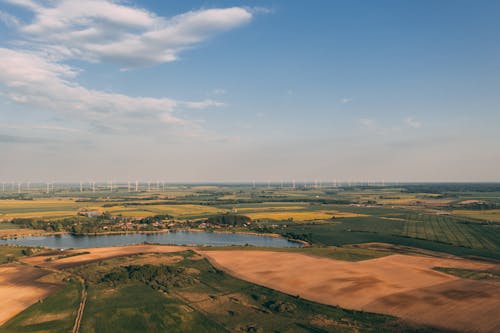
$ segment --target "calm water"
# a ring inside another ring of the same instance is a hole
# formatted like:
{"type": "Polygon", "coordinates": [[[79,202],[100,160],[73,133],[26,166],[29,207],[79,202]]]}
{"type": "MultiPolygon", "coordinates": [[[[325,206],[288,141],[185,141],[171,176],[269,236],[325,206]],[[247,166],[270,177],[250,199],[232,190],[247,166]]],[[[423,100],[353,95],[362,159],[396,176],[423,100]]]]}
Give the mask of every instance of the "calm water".
{"type": "Polygon", "coordinates": [[[217,246],[240,245],[247,245],[270,247],[302,247],[300,243],[291,242],[283,238],[275,238],[267,236],[250,235],[242,234],[230,234],[199,232],[177,231],[179,232],[173,232],[153,234],[123,234],[107,235],[87,236],[61,235],[43,236],[25,237],[14,239],[0,240],[0,244],[7,244],[33,246],[40,246],[63,249],[72,248],[80,248],[114,246],[133,244],[145,242],[175,245],[210,245],[217,246]]]}

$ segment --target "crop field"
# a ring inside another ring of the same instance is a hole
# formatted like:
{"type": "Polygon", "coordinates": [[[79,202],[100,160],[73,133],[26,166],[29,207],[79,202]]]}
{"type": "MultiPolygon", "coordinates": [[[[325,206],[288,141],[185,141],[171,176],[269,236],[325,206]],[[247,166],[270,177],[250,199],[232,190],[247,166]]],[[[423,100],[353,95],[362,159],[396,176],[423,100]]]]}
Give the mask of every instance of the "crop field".
{"type": "Polygon", "coordinates": [[[271,211],[267,212],[263,211],[264,212],[252,213],[245,213],[245,215],[255,220],[266,220],[264,219],[283,221],[287,220],[300,221],[326,220],[330,220],[334,218],[338,218],[355,217],[360,216],[360,214],[345,212],[333,211],[271,211]]]}
{"type": "Polygon", "coordinates": [[[454,210],[453,213],[455,215],[473,218],[473,219],[477,219],[494,222],[500,222],[500,209],[493,209],[489,210],[454,210]]]}
{"type": "Polygon", "coordinates": [[[0,333],[17,332],[21,333],[26,332],[35,332],[58,333],[68,332],[72,329],[80,300],[81,290],[81,283],[74,281],[69,283],[53,295],[44,300],[33,305],[9,321],[4,325],[0,327],[0,333]]]}
{"type": "Polygon", "coordinates": [[[451,275],[438,273],[432,269],[437,266],[454,268],[458,267],[479,270],[498,269],[498,265],[474,261],[445,259],[418,256],[394,255],[358,262],[338,261],[290,252],[246,251],[224,251],[203,251],[215,266],[245,280],[263,285],[281,291],[323,303],[354,309],[377,312],[394,315],[422,324],[427,324],[444,329],[485,332],[495,332],[500,322],[496,312],[500,303],[500,290],[495,282],[489,282],[460,279],[451,275]]]}
{"type": "Polygon", "coordinates": [[[387,219],[372,216],[343,219],[336,219],[335,223],[319,225],[290,225],[285,232],[291,233],[309,235],[313,242],[326,245],[333,245],[352,244],[368,242],[384,242],[394,244],[398,244],[451,253],[457,255],[481,255],[496,258],[500,257],[500,229],[498,225],[484,225],[472,223],[465,223],[452,217],[444,215],[431,215],[414,213],[402,216],[400,220],[387,219]]]}
{"type": "Polygon", "coordinates": [[[78,203],[71,199],[38,199],[34,200],[0,200],[0,219],[22,218],[33,217],[48,218],[74,216],[79,208],[85,206],[85,203],[78,203]]]}

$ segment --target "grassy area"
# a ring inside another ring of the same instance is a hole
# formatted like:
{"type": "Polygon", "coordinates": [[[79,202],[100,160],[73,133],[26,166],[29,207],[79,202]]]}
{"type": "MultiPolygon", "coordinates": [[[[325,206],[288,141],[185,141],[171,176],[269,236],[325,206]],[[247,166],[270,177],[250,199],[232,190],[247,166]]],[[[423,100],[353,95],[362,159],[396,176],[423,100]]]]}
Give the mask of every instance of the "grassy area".
{"type": "Polygon", "coordinates": [[[333,246],[373,242],[380,242],[414,247],[434,251],[449,253],[460,256],[481,256],[500,259],[500,228],[490,225],[464,224],[457,221],[437,216],[431,219],[420,221],[416,220],[412,221],[389,220],[376,217],[366,217],[343,219],[337,219],[335,223],[325,224],[289,225],[282,233],[301,235],[316,244],[320,245],[333,246]]]}
{"type": "Polygon", "coordinates": [[[6,263],[14,260],[25,255],[31,254],[32,250],[31,248],[18,246],[0,245],[0,264],[6,263]]]}
{"type": "Polygon", "coordinates": [[[475,270],[455,268],[436,267],[433,269],[447,274],[448,274],[457,276],[463,278],[471,279],[476,280],[482,280],[495,281],[500,282],[500,272],[496,272],[480,270],[475,270]]]}
{"type": "Polygon", "coordinates": [[[392,253],[388,251],[381,251],[369,249],[350,247],[314,247],[292,248],[261,247],[237,246],[221,246],[219,247],[201,247],[200,250],[207,251],[230,251],[234,250],[255,251],[287,252],[296,253],[339,260],[350,261],[359,261],[373,259],[389,255],[392,253]]]}
{"type": "Polygon", "coordinates": [[[201,314],[184,307],[183,303],[172,297],[168,297],[144,284],[137,282],[128,282],[115,287],[102,284],[91,284],[88,291],[88,297],[80,331],[83,333],[90,332],[110,333],[119,332],[221,332],[218,325],[208,320],[201,314]]]}
{"type": "Polygon", "coordinates": [[[0,329],[0,333],[10,333],[14,332],[18,333],[29,332],[64,333],[71,331],[73,326],[77,310],[80,302],[81,288],[81,283],[77,281],[67,282],[65,287],[43,301],[35,304],[30,307],[4,324],[0,329]]]}

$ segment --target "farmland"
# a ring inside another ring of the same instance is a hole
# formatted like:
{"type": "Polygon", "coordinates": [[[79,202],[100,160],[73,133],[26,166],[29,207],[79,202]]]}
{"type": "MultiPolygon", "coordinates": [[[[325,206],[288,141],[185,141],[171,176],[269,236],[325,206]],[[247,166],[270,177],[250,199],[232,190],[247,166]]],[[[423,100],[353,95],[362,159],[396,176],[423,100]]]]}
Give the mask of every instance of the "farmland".
{"type": "Polygon", "coordinates": [[[86,232],[129,231],[194,228],[219,229],[231,231],[278,233],[290,238],[300,239],[319,245],[338,245],[371,242],[383,242],[417,247],[459,255],[467,255],[499,258],[500,223],[496,223],[500,193],[494,185],[409,185],[397,187],[350,186],[336,187],[298,186],[294,188],[277,186],[249,187],[244,185],[222,185],[170,186],[163,192],[158,190],[131,192],[118,188],[113,191],[85,192],[75,192],[72,188],[62,189],[48,196],[38,192],[18,198],[16,194],[0,200],[0,219],[4,220],[0,229],[0,236],[35,234],[35,230],[44,226],[43,222],[34,224],[21,224],[25,229],[19,229],[19,224],[8,223],[11,219],[29,218],[46,221],[57,228],[42,228],[46,231],[86,232]],[[206,219],[216,215],[228,213],[247,216],[254,221],[250,225],[231,226],[203,224],[206,219]],[[78,216],[82,212],[94,211],[104,215],[99,219],[84,219],[78,216]],[[167,216],[169,220],[151,225],[152,221],[160,221],[167,216]]]}
{"type": "MultiPolygon", "coordinates": [[[[359,331],[396,330],[412,332],[415,326],[409,326],[390,316],[342,309],[312,302],[275,291],[237,279],[215,268],[205,259],[193,252],[182,251],[169,254],[140,254],[123,257],[110,258],[100,262],[79,264],[76,255],[72,265],[64,269],[65,273],[80,276],[86,281],[88,295],[80,328],[80,332],[134,332],[140,330],[159,331],[200,332],[251,331],[266,332],[272,329],[285,332],[336,331],[350,332],[359,331]],[[162,274],[169,278],[164,279],[162,274]]],[[[8,322],[0,332],[12,330],[29,331],[45,328],[50,332],[66,331],[78,307],[78,284],[70,282],[60,291],[49,297],[42,303],[34,305],[8,322]],[[36,314],[37,321],[28,320],[36,314]]],[[[422,332],[427,331],[421,326],[422,332]]]]}
{"type": "Polygon", "coordinates": [[[471,321],[483,332],[493,332],[497,324],[490,315],[495,307],[493,291],[498,289],[498,261],[500,257],[500,225],[496,218],[500,201],[500,190],[497,185],[442,185],[436,184],[392,186],[304,186],[291,187],[235,185],[176,185],[164,190],[130,192],[122,186],[112,191],[80,192],[73,187],[63,188],[48,195],[41,192],[0,194],[0,237],[21,237],[27,235],[72,233],[74,237],[93,238],[95,234],[173,231],[200,231],[207,235],[231,235],[235,233],[269,234],[299,241],[308,246],[294,248],[256,247],[246,245],[183,247],[156,245],[142,245],[57,251],[11,246],[0,246],[0,269],[8,286],[0,291],[10,306],[2,314],[4,323],[0,332],[67,331],[75,323],[84,290],[86,294],[79,332],[136,331],[247,331],[266,332],[271,329],[290,332],[369,331],[422,331],[463,330],[471,321]],[[448,304],[463,314],[443,325],[438,317],[454,318],[446,307],[437,304],[448,304]],[[425,300],[403,307],[405,298],[425,300]],[[466,305],[474,303],[475,310],[467,314],[466,305]],[[147,272],[148,278],[138,278],[136,272],[147,272]],[[156,273],[163,277],[149,280],[156,273]],[[303,281],[302,273],[312,278],[303,281]]]}

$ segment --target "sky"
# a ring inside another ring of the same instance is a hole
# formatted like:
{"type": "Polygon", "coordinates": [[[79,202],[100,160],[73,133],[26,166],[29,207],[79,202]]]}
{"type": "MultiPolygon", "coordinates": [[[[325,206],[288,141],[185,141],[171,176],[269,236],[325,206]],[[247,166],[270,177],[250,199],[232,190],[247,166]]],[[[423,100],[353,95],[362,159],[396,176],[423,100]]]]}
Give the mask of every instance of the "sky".
{"type": "Polygon", "coordinates": [[[500,1],[425,0],[395,1],[327,0],[168,1],[122,0],[0,0],[0,181],[95,181],[160,180],[169,182],[298,181],[500,181],[500,1]]]}

